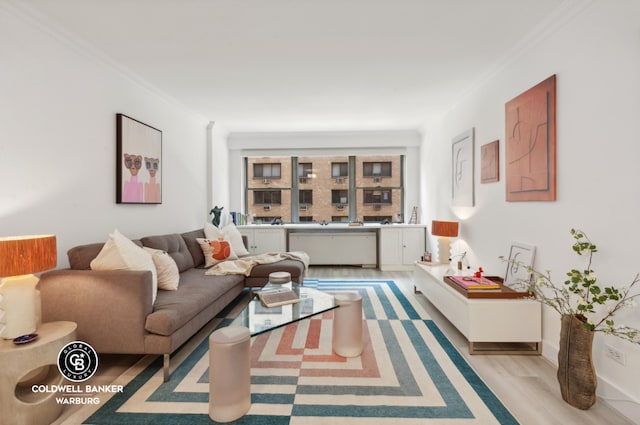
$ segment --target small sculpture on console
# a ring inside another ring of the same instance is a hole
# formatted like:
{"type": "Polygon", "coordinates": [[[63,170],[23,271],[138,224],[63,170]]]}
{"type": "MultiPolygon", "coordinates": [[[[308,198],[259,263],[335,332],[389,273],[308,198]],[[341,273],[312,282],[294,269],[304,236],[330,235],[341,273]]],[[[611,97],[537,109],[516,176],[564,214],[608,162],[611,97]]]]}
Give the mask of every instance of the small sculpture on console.
{"type": "Polygon", "coordinates": [[[221,213],[224,207],[220,207],[214,206],[214,208],[210,211],[209,215],[213,214],[212,224],[217,227],[219,227],[220,223],[220,219],[221,213]]]}

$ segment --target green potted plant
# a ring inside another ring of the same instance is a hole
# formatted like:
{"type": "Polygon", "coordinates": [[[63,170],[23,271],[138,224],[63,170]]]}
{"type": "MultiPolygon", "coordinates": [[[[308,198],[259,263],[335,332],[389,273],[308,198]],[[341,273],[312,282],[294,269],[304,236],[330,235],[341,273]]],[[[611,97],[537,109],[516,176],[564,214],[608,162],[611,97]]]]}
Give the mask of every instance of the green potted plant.
{"type": "Polygon", "coordinates": [[[535,299],[551,307],[561,315],[561,330],[557,374],[563,398],[567,403],[582,409],[589,409],[596,401],[595,392],[597,381],[592,359],[592,344],[595,333],[600,332],[618,337],[635,344],[640,344],[640,330],[629,326],[616,324],[615,315],[622,309],[635,306],[635,299],[640,293],[633,294],[632,289],[640,280],[638,273],[627,287],[601,286],[595,272],[591,268],[593,255],[597,250],[596,245],[591,242],[584,232],[571,228],[571,234],[575,241],[572,248],[575,253],[586,258],[586,267],[582,269],[573,268],[567,274],[567,279],[560,285],[553,282],[550,271],[541,272],[515,261],[510,261],[528,269],[532,279],[520,283],[535,299]]]}

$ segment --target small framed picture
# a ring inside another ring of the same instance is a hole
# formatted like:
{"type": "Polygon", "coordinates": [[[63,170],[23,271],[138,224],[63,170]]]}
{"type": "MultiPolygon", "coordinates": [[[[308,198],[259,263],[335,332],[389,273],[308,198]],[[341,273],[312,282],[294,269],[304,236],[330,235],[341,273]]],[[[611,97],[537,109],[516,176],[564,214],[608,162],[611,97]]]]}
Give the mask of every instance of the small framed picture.
{"type": "Polygon", "coordinates": [[[532,275],[530,269],[532,268],[535,254],[535,247],[530,245],[514,242],[513,242],[510,247],[506,272],[504,280],[504,285],[513,288],[517,288],[521,290],[530,282],[532,275]]]}
{"type": "Polygon", "coordinates": [[[455,137],[452,142],[452,206],[474,206],[474,128],[472,128],[455,137]]]}
{"type": "Polygon", "coordinates": [[[497,182],[499,181],[499,139],[481,146],[481,182],[482,184],[486,183],[497,182]]]}

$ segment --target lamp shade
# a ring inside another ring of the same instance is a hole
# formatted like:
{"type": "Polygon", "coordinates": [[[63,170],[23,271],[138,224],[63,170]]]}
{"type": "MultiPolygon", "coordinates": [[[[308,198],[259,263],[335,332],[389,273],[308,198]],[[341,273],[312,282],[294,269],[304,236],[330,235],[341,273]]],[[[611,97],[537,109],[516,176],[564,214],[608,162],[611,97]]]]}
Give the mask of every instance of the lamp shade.
{"type": "Polygon", "coordinates": [[[56,239],[55,235],[35,235],[33,236],[5,237],[0,237],[0,277],[4,277],[24,275],[35,273],[50,269],[55,268],[57,264],[57,256],[56,239]]]}
{"type": "Polygon", "coordinates": [[[458,237],[458,225],[459,225],[457,221],[446,221],[432,220],[432,229],[431,234],[435,236],[448,237],[458,237]]]}

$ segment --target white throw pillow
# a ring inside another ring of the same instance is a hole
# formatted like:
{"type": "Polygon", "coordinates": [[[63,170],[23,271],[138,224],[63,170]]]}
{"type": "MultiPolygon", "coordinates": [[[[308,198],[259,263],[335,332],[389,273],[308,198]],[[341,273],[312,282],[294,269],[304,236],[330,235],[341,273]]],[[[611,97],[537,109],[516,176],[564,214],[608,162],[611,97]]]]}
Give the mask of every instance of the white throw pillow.
{"type": "Polygon", "coordinates": [[[204,230],[205,238],[212,240],[215,240],[219,238],[219,237],[223,237],[222,231],[218,228],[212,224],[208,222],[205,222],[204,226],[204,230]]]}
{"type": "Polygon", "coordinates": [[[196,238],[203,252],[205,259],[205,267],[207,268],[224,261],[238,259],[230,243],[223,238],[219,238],[214,240],[200,238],[196,238]]]}
{"type": "Polygon", "coordinates": [[[180,275],[176,262],[166,251],[145,247],[144,249],[151,254],[157,272],[158,284],[158,289],[175,291],[178,288],[180,275]]]}
{"type": "Polygon", "coordinates": [[[248,255],[249,253],[244,244],[242,237],[242,235],[237,228],[232,222],[228,224],[220,229],[214,226],[213,224],[205,222],[204,231],[206,239],[217,240],[220,238],[230,242],[232,248],[236,255],[241,256],[248,255]]]}
{"type": "Polygon", "coordinates": [[[156,269],[151,254],[146,251],[124,236],[116,229],[109,237],[98,256],[91,261],[90,266],[92,270],[135,270],[137,271],[148,270],[152,272],[153,289],[152,296],[152,303],[154,303],[157,295],[157,276],[156,269]]]}

